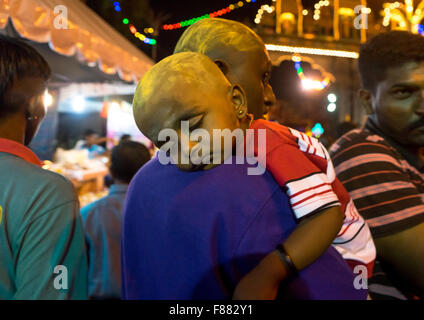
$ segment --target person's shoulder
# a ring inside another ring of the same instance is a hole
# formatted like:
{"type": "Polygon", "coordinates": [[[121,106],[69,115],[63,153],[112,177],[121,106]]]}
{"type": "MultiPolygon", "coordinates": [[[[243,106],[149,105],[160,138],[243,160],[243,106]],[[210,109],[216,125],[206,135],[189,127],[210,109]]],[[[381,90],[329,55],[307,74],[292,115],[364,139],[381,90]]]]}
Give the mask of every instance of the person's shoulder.
{"type": "Polygon", "coordinates": [[[104,197],[99,199],[87,205],[80,209],[80,212],[83,223],[86,225],[88,224],[90,220],[95,220],[99,218],[98,216],[103,214],[103,215],[107,213],[109,205],[109,198],[110,197],[106,196],[104,197]]]}
{"type": "Polygon", "coordinates": [[[265,130],[266,134],[266,139],[268,146],[272,148],[274,144],[295,144],[298,136],[294,133],[297,131],[281,124],[271,121],[259,119],[254,121],[249,129],[258,130],[265,130]]]}
{"type": "Polygon", "coordinates": [[[345,134],[336,141],[330,148],[330,155],[333,157],[338,157],[342,153],[344,153],[348,151],[356,153],[384,153],[391,152],[391,148],[388,144],[384,138],[365,129],[355,129],[345,134]]]}
{"type": "Polygon", "coordinates": [[[59,174],[42,168],[17,157],[11,156],[7,161],[7,169],[12,173],[15,179],[22,181],[23,185],[34,185],[43,186],[43,188],[52,189],[59,193],[62,192],[67,192],[72,190],[72,183],[68,179],[63,176],[59,174]]]}

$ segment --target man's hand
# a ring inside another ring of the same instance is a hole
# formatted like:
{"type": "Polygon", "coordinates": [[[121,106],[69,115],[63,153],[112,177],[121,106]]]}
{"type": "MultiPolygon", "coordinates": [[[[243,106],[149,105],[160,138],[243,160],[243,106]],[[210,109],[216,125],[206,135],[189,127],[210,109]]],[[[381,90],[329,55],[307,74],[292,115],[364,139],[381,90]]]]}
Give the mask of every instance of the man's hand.
{"type": "Polygon", "coordinates": [[[286,269],[278,254],[274,251],[263,259],[260,264],[245,276],[242,279],[238,284],[233,295],[233,300],[275,300],[277,296],[278,291],[281,281],[283,281],[287,274],[286,269]]]}

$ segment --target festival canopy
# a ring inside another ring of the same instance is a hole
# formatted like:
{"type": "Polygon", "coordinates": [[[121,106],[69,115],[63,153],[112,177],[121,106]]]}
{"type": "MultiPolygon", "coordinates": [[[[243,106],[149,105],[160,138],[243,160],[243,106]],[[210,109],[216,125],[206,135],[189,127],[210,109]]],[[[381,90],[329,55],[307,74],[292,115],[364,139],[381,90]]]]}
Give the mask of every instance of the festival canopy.
{"type": "Polygon", "coordinates": [[[11,22],[14,30],[22,37],[40,43],[47,43],[51,50],[63,56],[75,57],[89,67],[97,66],[105,75],[118,75],[123,81],[130,82],[138,81],[143,75],[154,63],[150,58],[139,50],[94,12],[79,0],[0,0],[0,29],[6,29],[11,22]]]}

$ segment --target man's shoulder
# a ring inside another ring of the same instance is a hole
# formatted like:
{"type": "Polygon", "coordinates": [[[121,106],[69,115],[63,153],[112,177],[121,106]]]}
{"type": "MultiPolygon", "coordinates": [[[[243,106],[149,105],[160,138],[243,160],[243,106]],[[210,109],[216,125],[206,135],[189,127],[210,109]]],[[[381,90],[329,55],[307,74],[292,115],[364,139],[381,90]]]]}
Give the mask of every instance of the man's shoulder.
{"type": "Polygon", "coordinates": [[[237,198],[244,198],[245,194],[249,194],[251,198],[260,199],[269,198],[279,186],[270,173],[267,171],[260,175],[249,175],[248,169],[255,166],[249,165],[246,158],[242,158],[232,157],[231,164],[222,164],[210,170],[189,172],[183,171],[179,169],[174,165],[163,165],[156,157],[142,167],[131,182],[128,193],[127,204],[134,200],[139,203],[146,199],[156,199],[166,197],[174,197],[179,193],[184,194],[191,193],[209,198],[210,192],[215,192],[225,198],[230,194],[237,194],[237,198]]]}
{"type": "Polygon", "coordinates": [[[0,158],[0,175],[3,177],[11,177],[7,180],[10,187],[14,185],[18,186],[22,196],[37,198],[37,194],[42,199],[51,202],[78,201],[73,184],[63,176],[57,173],[49,171],[28,162],[20,158],[10,155],[2,155],[0,158]]]}
{"type": "Polygon", "coordinates": [[[108,195],[106,196],[101,198],[85,206],[80,210],[82,218],[84,223],[91,219],[97,219],[96,216],[101,215],[106,215],[107,213],[110,209],[111,205],[116,204],[116,200],[112,200],[110,196],[108,195]]]}
{"type": "Polygon", "coordinates": [[[393,148],[383,137],[369,131],[365,129],[356,129],[347,133],[338,139],[330,148],[330,155],[334,162],[338,158],[345,158],[349,159],[356,156],[368,154],[383,153],[389,155],[393,155],[393,148]]]}

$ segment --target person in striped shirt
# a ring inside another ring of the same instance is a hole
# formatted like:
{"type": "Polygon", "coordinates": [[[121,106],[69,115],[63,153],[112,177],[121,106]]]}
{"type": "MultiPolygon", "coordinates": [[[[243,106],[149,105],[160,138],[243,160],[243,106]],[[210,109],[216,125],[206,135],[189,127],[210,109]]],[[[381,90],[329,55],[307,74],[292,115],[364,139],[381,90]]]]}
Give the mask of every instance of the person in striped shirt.
{"type": "MultiPolygon", "coordinates": [[[[369,115],[365,125],[362,129],[354,130],[344,135],[331,147],[330,151],[337,175],[353,199],[356,206],[369,225],[377,248],[377,257],[391,282],[408,296],[424,297],[424,161],[421,152],[424,142],[424,38],[404,31],[392,31],[375,36],[360,48],[359,69],[362,85],[360,92],[360,100],[369,115]]],[[[376,291],[384,294],[383,286],[377,284],[376,291]]]]}

